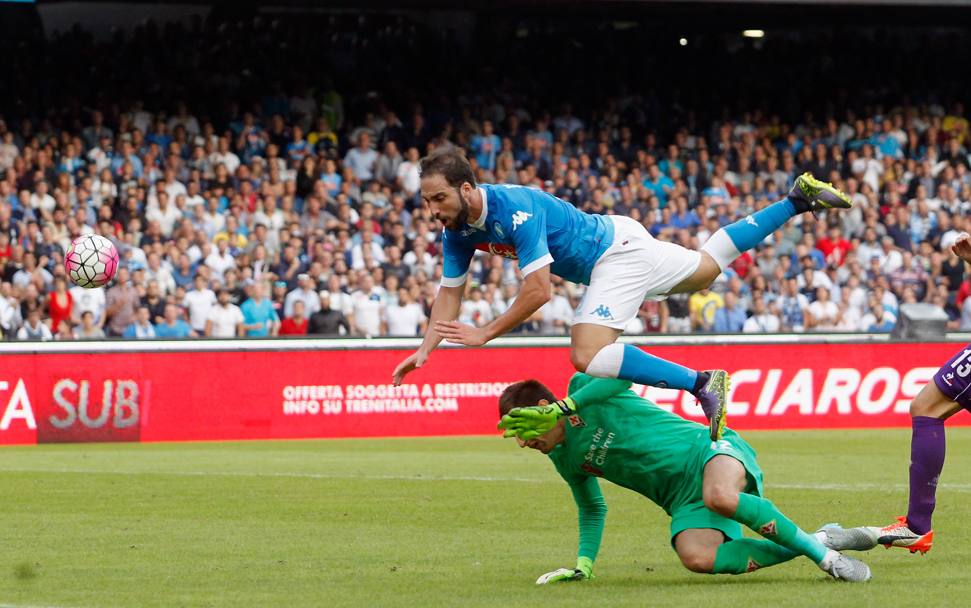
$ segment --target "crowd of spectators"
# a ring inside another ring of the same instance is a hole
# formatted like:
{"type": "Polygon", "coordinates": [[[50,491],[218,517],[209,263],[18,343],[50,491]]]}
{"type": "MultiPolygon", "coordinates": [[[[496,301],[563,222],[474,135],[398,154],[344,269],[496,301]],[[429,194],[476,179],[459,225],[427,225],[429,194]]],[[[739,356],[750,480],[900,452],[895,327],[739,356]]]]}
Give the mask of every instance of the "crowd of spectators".
{"type": "MultiPolygon", "coordinates": [[[[420,202],[418,158],[442,146],[463,147],[482,183],[506,183],[544,189],[588,212],[629,215],[656,236],[697,250],[715,230],[785,196],[795,176],[806,170],[837,185],[853,197],[853,210],[796,218],[755,251],[743,255],[707,291],[645,302],[628,333],[831,331],[888,332],[894,327],[901,302],[928,302],[946,310],[952,328],[971,329],[971,291],[964,264],[948,251],[971,210],[971,135],[966,108],[955,98],[848,109],[792,120],[759,109],[743,110],[703,123],[681,108],[682,122],[654,125],[645,108],[657,105],[636,95],[609,96],[594,108],[575,109],[567,96],[551,106],[510,95],[464,96],[429,105],[413,100],[398,107],[370,90],[356,108],[335,83],[324,79],[274,83],[250,104],[230,101],[222,114],[200,113],[192,95],[156,104],[134,94],[86,105],[64,103],[64,111],[30,115],[21,108],[0,120],[0,331],[6,339],[166,338],[298,335],[414,336],[423,334],[441,274],[439,227],[420,202]],[[121,267],[108,289],[85,289],[69,285],[62,258],[73,237],[92,232],[111,238],[120,250],[121,267]]],[[[481,326],[503,313],[516,297],[520,277],[514,260],[479,253],[474,260],[459,320],[481,326]]],[[[584,287],[554,279],[554,298],[516,331],[565,335],[584,287]]],[[[76,32],[60,40],[70,48],[84,38],[76,32]]],[[[127,44],[144,45],[144,33],[127,44]]]]}

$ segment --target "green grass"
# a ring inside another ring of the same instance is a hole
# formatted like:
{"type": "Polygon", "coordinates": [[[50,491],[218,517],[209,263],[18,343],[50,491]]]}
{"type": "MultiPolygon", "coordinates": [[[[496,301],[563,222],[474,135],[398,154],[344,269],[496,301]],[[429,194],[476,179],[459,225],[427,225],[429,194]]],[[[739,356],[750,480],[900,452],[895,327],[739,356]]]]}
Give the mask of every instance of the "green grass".
{"type": "MultiPolygon", "coordinates": [[[[862,555],[872,568],[875,580],[866,586],[834,583],[805,558],[746,576],[707,576],[684,571],[669,545],[666,516],[643,497],[604,483],[610,512],[595,581],[545,588],[532,585],[538,574],[573,563],[576,538],[574,504],[545,457],[494,438],[470,438],[223,443],[30,446],[0,449],[0,605],[75,607],[128,606],[500,606],[504,605],[705,606],[893,605],[914,594],[916,580],[923,606],[962,603],[967,564],[971,562],[968,495],[971,489],[971,429],[950,429],[948,455],[935,522],[938,546],[925,557],[880,549],[862,555]]],[[[851,525],[886,523],[905,510],[909,431],[746,433],[760,455],[769,498],[807,530],[832,520],[851,525]]]]}

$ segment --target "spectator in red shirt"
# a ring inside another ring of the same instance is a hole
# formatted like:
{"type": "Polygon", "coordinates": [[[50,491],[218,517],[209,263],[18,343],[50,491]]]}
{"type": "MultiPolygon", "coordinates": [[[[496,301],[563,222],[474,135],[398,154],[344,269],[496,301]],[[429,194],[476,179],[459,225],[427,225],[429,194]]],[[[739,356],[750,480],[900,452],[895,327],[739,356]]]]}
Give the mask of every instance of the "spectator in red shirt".
{"type": "Polygon", "coordinates": [[[0,235],[0,266],[4,265],[11,258],[12,250],[10,243],[10,235],[3,231],[0,235]]]}
{"type": "Polygon", "coordinates": [[[843,237],[841,228],[838,226],[831,226],[826,237],[819,239],[816,246],[823,254],[828,264],[833,265],[842,266],[848,253],[852,250],[852,244],[843,237]]]}
{"type": "Polygon", "coordinates": [[[304,302],[298,300],[293,303],[293,315],[284,319],[281,324],[279,335],[306,335],[308,328],[308,319],[305,315],[305,307],[304,302]]]}
{"type": "Polygon", "coordinates": [[[67,321],[69,325],[72,317],[73,299],[67,287],[67,281],[62,277],[57,277],[54,281],[54,291],[49,294],[48,301],[48,310],[51,321],[50,327],[57,332],[61,321],[67,321]]]}

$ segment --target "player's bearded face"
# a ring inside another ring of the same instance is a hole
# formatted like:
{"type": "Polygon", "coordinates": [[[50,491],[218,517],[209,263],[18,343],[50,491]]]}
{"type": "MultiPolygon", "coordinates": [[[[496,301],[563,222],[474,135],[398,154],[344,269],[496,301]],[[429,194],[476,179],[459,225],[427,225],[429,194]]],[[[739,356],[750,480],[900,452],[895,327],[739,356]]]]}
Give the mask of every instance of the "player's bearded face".
{"type": "Polygon", "coordinates": [[[459,210],[456,216],[445,225],[452,230],[457,230],[466,225],[468,220],[470,207],[468,199],[463,194],[461,188],[457,188],[456,191],[459,203],[459,210]]]}

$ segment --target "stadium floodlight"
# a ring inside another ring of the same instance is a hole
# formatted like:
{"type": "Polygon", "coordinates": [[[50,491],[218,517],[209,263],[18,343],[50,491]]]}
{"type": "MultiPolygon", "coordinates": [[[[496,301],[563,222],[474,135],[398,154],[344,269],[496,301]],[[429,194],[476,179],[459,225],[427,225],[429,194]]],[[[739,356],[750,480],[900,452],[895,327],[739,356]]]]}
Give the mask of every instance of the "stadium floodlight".
{"type": "Polygon", "coordinates": [[[747,29],[742,32],[743,37],[750,38],[764,38],[765,34],[764,30],[756,29],[747,29]]]}

